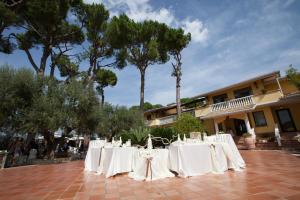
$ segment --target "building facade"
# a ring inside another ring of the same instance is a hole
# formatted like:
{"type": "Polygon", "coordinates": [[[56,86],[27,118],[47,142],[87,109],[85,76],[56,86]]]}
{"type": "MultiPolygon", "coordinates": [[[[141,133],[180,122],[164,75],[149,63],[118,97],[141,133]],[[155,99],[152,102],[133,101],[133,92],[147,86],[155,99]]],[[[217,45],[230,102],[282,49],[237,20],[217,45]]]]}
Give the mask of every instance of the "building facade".
{"type": "MultiPolygon", "coordinates": [[[[213,134],[217,132],[229,132],[236,136],[240,136],[244,133],[250,133],[256,136],[261,136],[274,133],[276,126],[282,135],[293,135],[300,130],[300,91],[288,81],[286,77],[280,77],[280,71],[275,72],[269,73],[222,88],[192,97],[193,101],[182,105],[182,112],[189,112],[203,122],[206,130],[209,134],[213,134]]],[[[171,126],[176,120],[176,105],[171,105],[151,110],[145,112],[145,118],[149,126],[171,126]]]]}

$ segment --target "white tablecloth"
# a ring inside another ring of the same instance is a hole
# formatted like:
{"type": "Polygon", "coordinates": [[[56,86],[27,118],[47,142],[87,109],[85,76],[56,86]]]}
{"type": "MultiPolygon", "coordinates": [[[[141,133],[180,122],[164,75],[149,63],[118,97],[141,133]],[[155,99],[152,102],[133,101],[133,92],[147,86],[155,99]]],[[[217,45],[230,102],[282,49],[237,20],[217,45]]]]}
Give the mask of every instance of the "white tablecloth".
{"type": "Polygon", "coordinates": [[[169,171],[168,166],[168,161],[169,153],[168,149],[153,149],[151,150],[142,150],[136,151],[134,157],[134,161],[133,172],[129,172],[129,177],[130,177],[136,180],[155,180],[170,177],[174,177],[174,174],[169,171]]]}
{"type": "Polygon", "coordinates": [[[89,142],[89,146],[85,160],[85,170],[87,171],[91,171],[96,172],[99,166],[100,162],[101,152],[101,148],[105,145],[105,141],[103,140],[93,140],[89,142]]]}
{"type": "Polygon", "coordinates": [[[137,149],[134,147],[105,147],[103,148],[102,148],[100,165],[97,171],[99,175],[100,174],[105,174],[106,178],[113,176],[119,173],[129,172],[132,171],[133,167],[133,159],[134,153],[137,149]]]}
{"type": "Polygon", "coordinates": [[[194,143],[178,144],[172,143],[169,148],[169,161],[171,170],[177,172],[179,176],[183,177],[200,175],[211,172],[216,173],[221,173],[228,169],[226,156],[223,150],[222,144],[194,143]]]}
{"type": "Polygon", "coordinates": [[[233,158],[232,159],[237,162],[237,166],[241,168],[245,168],[246,165],[232,137],[230,134],[220,134],[216,135],[208,136],[208,141],[212,142],[216,142],[227,143],[229,146],[233,154],[233,158]]]}

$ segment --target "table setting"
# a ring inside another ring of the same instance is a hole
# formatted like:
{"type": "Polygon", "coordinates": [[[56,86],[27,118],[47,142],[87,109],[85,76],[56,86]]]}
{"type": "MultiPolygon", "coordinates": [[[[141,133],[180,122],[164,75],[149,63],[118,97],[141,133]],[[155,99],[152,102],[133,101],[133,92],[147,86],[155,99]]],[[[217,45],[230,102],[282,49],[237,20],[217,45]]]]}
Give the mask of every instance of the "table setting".
{"type": "Polygon", "coordinates": [[[186,177],[197,176],[209,173],[221,174],[230,169],[237,171],[241,171],[245,167],[245,163],[236,146],[230,134],[223,134],[208,136],[205,134],[199,134],[197,137],[187,138],[184,133],[182,140],[178,133],[176,141],[171,141],[167,148],[154,149],[151,141],[158,138],[149,135],[145,146],[132,146],[130,140],[123,142],[121,137],[116,141],[114,137],[110,143],[105,140],[91,141],[85,161],[85,171],[94,172],[99,175],[103,175],[107,178],[120,174],[128,173],[128,177],[138,181],[149,181],[172,177],[176,176],[186,178],[186,177]]]}

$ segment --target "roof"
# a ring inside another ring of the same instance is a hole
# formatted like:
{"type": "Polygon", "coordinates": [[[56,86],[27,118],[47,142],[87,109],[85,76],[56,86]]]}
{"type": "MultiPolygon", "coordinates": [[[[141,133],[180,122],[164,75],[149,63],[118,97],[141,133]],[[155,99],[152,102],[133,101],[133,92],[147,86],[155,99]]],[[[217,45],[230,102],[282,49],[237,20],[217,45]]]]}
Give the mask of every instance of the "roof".
{"type": "Polygon", "coordinates": [[[224,90],[230,89],[241,85],[244,84],[250,83],[255,81],[267,78],[274,76],[280,77],[280,71],[273,71],[273,72],[257,76],[250,79],[248,79],[244,81],[232,84],[225,87],[224,87],[214,90],[204,93],[198,95],[191,98],[197,98],[206,96],[211,94],[220,92],[224,90]]]}
{"type": "MultiPolygon", "coordinates": [[[[148,113],[154,112],[160,110],[167,110],[172,108],[176,108],[177,104],[175,102],[174,104],[168,105],[163,107],[151,109],[144,112],[145,114],[148,113]]],[[[194,102],[196,100],[192,100],[192,101],[186,103],[182,103],[181,106],[189,104],[194,102]]],[[[192,110],[190,109],[186,109],[185,111],[192,110]]]]}
{"type": "MultiPolygon", "coordinates": [[[[247,80],[223,87],[215,90],[200,94],[191,98],[192,99],[198,99],[214,93],[220,92],[223,90],[225,90],[236,87],[237,86],[241,86],[239,85],[250,83],[259,80],[271,77],[273,76],[280,77],[280,71],[275,71],[268,73],[257,76],[247,80]]],[[[145,111],[145,114],[161,110],[166,110],[177,107],[176,106],[176,104],[171,104],[173,105],[166,106],[159,108],[157,108],[145,111]]],[[[181,105],[185,105],[190,103],[192,102],[189,102],[187,103],[181,105]]]]}

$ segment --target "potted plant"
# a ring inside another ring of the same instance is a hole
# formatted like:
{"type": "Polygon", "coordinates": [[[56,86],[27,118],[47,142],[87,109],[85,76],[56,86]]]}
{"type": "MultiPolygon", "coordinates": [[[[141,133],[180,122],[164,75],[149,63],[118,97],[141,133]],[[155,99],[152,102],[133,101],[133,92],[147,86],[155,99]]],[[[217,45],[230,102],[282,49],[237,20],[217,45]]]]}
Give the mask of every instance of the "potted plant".
{"type": "Polygon", "coordinates": [[[243,133],[244,143],[247,149],[252,150],[250,149],[255,149],[255,141],[252,135],[253,134],[247,133],[245,133],[244,135],[243,133]]]}

